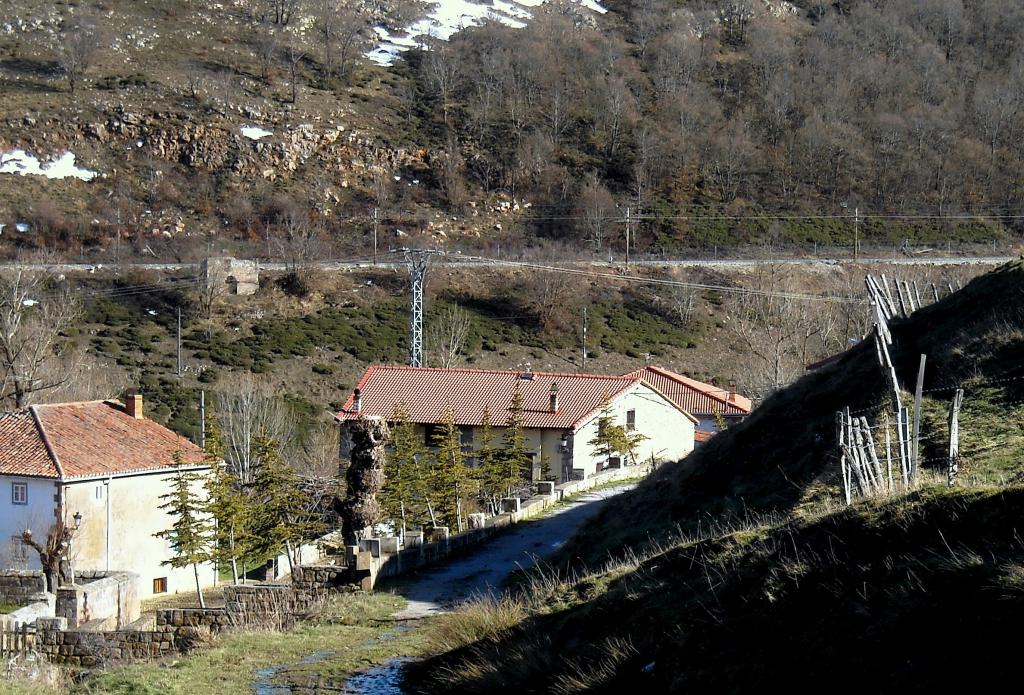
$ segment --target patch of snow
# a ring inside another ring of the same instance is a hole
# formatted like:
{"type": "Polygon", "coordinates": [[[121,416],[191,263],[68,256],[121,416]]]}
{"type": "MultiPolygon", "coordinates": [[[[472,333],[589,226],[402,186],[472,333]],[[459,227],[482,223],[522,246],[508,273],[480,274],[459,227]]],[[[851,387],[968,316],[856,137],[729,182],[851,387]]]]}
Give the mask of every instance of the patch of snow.
{"type": "Polygon", "coordinates": [[[30,299],[26,299],[22,301],[23,306],[30,307],[40,304],[38,300],[30,299]]]}
{"type": "Polygon", "coordinates": [[[151,316],[155,316],[159,313],[156,310],[150,309],[148,311],[147,309],[147,314],[151,316]]]}
{"type": "MultiPolygon", "coordinates": [[[[486,4],[472,0],[437,0],[426,15],[401,31],[393,33],[379,26],[373,29],[381,42],[364,55],[373,62],[383,66],[392,65],[402,52],[415,47],[426,47],[425,40],[431,38],[447,41],[456,33],[468,27],[479,26],[488,21],[494,21],[512,28],[524,28],[533,15],[527,8],[542,6],[548,0],[490,0],[486,4]]],[[[605,14],[608,10],[595,0],[573,0],[583,7],[599,14],[605,14]]]]}
{"type": "Polygon", "coordinates": [[[23,150],[16,149],[9,152],[0,154],[0,173],[23,175],[37,175],[52,179],[77,178],[84,181],[90,181],[96,176],[97,172],[75,166],[75,155],[68,151],[44,164],[36,157],[27,153],[23,150]]]}
{"type": "Polygon", "coordinates": [[[253,126],[243,126],[241,129],[241,134],[245,137],[252,140],[259,140],[262,138],[273,135],[272,131],[266,130],[258,126],[253,126]]]}
{"type": "Polygon", "coordinates": [[[28,223],[20,222],[15,224],[15,228],[17,232],[25,233],[29,231],[30,227],[28,223]]]}

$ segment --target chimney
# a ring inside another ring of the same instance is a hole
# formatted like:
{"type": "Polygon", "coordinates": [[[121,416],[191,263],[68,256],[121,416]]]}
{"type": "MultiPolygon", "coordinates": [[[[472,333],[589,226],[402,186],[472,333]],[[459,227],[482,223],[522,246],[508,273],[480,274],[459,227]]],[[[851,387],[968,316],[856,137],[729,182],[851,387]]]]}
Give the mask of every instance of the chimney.
{"type": "Polygon", "coordinates": [[[354,391],[353,410],[358,413],[361,412],[362,398],[362,394],[361,389],[357,388],[354,391]]]}
{"type": "Polygon", "coordinates": [[[556,413],[559,411],[558,390],[557,384],[553,382],[551,385],[549,399],[550,400],[549,409],[551,413],[556,413]]]}
{"type": "Polygon", "coordinates": [[[736,393],[736,384],[734,380],[730,380],[729,383],[728,401],[735,401],[736,393]]]}
{"type": "Polygon", "coordinates": [[[128,395],[126,398],[125,408],[128,415],[135,419],[139,420],[144,419],[143,408],[143,398],[142,394],[136,392],[128,395]]]}

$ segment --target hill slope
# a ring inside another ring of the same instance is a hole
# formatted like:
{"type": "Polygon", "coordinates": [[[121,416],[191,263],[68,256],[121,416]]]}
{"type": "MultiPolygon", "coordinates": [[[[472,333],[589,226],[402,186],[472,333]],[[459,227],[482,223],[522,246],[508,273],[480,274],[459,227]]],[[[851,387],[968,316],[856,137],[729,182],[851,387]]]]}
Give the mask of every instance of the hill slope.
{"type": "MultiPolygon", "coordinates": [[[[864,412],[874,424],[886,404],[885,385],[870,339],[852,348],[836,364],[809,374],[767,400],[748,420],[726,431],[679,464],[662,468],[612,510],[607,511],[562,551],[559,560],[581,559],[591,564],[603,560],[605,554],[667,534],[677,527],[692,531],[709,520],[723,521],[764,513],[789,513],[815,501],[826,484],[838,482],[834,414],[845,407],[864,412]]],[[[1024,445],[1024,433],[1011,415],[1022,411],[1020,402],[1024,395],[1024,264],[1017,262],[976,278],[962,290],[893,324],[893,357],[901,385],[908,387],[915,381],[920,353],[928,356],[924,387],[926,392],[922,430],[924,458],[939,457],[945,430],[945,404],[958,384],[967,389],[961,427],[968,475],[995,482],[1020,472],[1006,469],[1007,449],[988,447],[995,442],[1024,445]]]]}
{"type": "MultiPolygon", "coordinates": [[[[844,405],[876,412],[884,401],[883,386],[870,345],[856,346],[830,369],[809,375],[770,399],[747,422],[728,431],[683,463],[666,466],[601,516],[566,546],[557,563],[576,561],[579,574],[534,578],[517,598],[502,605],[523,618],[511,627],[483,626],[475,643],[459,646],[411,671],[410,681],[418,692],[484,692],[499,686],[526,692],[623,692],[640,686],[651,692],[747,691],[765,687],[799,692],[824,686],[841,691],[899,692],[910,688],[995,683],[1014,669],[1011,648],[999,635],[1024,614],[1024,547],[1019,541],[1024,486],[1002,484],[1022,476],[1024,377],[1024,264],[1014,263],[976,279],[960,292],[893,326],[901,380],[907,383],[921,351],[929,355],[924,455],[926,462],[939,456],[943,404],[951,385],[963,384],[968,393],[962,420],[967,485],[950,490],[924,472],[919,489],[907,495],[859,503],[835,512],[837,492],[832,430],[834,412],[844,405]],[[967,668],[948,668],[952,650],[967,668]]],[[[495,612],[484,603],[481,616],[495,612]]]]}

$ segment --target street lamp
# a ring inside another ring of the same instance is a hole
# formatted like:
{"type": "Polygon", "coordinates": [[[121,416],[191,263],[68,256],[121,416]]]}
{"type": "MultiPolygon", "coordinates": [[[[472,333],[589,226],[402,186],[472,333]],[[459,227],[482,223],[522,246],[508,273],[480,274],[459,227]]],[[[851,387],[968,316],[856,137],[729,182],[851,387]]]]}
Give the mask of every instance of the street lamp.
{"type": "Polygon", "coordinates": [[[72,528],[72,533],[68,534],[67,552],[68,578],[71,585],[75,585],[75,575],[72,560],[72,542],[74,535],[81,527],[83,516],[80,511],[75,511],[77,512],[73,515],[74,525],[72,528]]]}

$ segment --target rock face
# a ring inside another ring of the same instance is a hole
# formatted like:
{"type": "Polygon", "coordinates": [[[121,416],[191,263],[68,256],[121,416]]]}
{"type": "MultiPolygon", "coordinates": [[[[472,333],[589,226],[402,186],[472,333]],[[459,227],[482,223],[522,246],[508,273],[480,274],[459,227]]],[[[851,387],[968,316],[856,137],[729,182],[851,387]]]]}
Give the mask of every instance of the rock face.
{"type": "Polygon", "coordinates": [[[346,498],[335,505],[342,520],[342,531],[346,544],[353,545],[358,542],[358,534],[375,522],[381,511],[376,497],[384,483],[384,469],[386,461],[386,444],[391,436],[386,421],[378,417],[363,417],[350,424],[351,448],[351,463],[346,474],[347,492],[346,498]]]}

